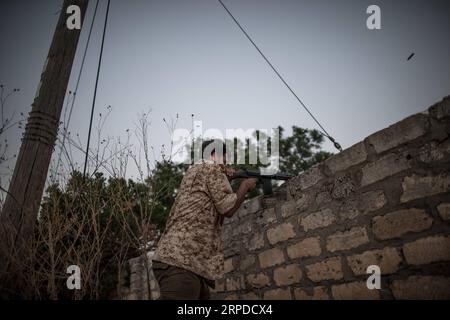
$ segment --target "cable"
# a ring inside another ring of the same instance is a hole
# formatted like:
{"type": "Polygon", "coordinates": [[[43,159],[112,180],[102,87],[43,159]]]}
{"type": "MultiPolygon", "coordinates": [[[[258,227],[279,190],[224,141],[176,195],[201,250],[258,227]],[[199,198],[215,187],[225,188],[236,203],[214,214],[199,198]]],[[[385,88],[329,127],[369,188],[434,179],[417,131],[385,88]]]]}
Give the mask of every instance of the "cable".
{"type": "Polygon", "coordinates": [[[277,70],[256,44],[244,29],[230,11],[221,0],[218,0],[219,2],[240,29],[255,48],[275,73],[288,89],[294,96],[301,105],[318,125],[323,131],[322,134],[330,140],[339,151],[342,151],[342,147],[326,130],[311,112],[289,85],[277,70]]]}
{"type": "Polygon", "coordinates": [[[99,77],[101,67],[105,37],[106,29],[108,20],[110,4],[110,0],[108,0],[104,25],[102,38],[101,47],[98,65],[94,94],[90,120],[88,135],[88,139],[86,149],[84,168],[83,172],[83,176],[87,175],[86,174],[89,150],[91,134],[92,129],[93,117],[95,106],[99,77]]]}
{"type": "Polygon", "coordinates": [[[82,60],[76,83],[74,94],[70,108],[68,120],[67,119],[67,124],[65,125],[61,149],[59,154],[57,163],[56,167],[56,171],[58,171],[61,160],[62,154],[63,149],[65,144],[67,131],[71,120],[72,113],[77,95],[79,85],[82,73],[84,66],[87,53],[89,45],[94,24],[97,12],[99,1],[100,0],[97,0],[96,5],[94,11],[93,18],[91,23],[89,32],[86,45],[84,51],[82,60]]]}

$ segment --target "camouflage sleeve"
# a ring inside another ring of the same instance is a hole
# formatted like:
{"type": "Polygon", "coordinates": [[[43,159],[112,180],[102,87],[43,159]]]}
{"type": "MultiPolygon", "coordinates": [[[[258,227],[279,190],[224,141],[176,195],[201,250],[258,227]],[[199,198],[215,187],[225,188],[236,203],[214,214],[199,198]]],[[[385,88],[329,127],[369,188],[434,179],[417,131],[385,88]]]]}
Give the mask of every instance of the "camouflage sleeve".
{"type": "Polygon", "coordinates": [[[233,191],[229,182],[225,174],[221,172],[220,168],[211,168],[207,175],[207,183],[210,196],[219,214],[223,214],[227,212],[232,209],[235,204],[237,200],[237,195],[233,191]]]}

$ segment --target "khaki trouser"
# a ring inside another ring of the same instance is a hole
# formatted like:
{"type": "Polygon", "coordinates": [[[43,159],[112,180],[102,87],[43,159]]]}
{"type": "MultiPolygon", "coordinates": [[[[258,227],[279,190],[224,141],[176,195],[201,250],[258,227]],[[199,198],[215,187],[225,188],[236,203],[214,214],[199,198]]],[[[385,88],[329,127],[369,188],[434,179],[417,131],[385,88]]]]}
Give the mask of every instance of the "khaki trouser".
{"type": "Polygon", "coordinates": [[[153,261],[152,268],[160,289],[160,296],[159,300],[210,300],[210,295],[209,288],[206,279],[188,270],[163,263],[159,261],[153,261]]]}

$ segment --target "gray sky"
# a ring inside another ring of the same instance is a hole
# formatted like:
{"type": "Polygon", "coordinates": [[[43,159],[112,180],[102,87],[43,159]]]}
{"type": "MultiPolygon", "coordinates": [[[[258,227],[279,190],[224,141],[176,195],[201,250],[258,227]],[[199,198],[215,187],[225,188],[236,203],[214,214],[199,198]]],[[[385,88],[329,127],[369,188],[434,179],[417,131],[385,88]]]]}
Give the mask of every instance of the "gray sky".
{"type": "MultiPolygon", "coordinates": [[[[374,132],[428,107],[450,93],[450,1],[365,1],[223,0],[228,7],[296,92],[331,134],[346,148],[374,132]],[[373,31],[366,28],[366,8],[372,4],[380,5],[382,29],[373,31]],[[409,61],[405,61],[413,51],[416,55],[409,61]]],[[[203,122],[204,128],[271,128],[280,125],[288,129],[293,125],[310,128],[318,128],[236,26],[217,1],[213,0],[126,0],[112,0],[96,106],[96,118],[108,105],[112,105],[112,112],[103,132],[105,136],[125,136],[126,128],[133,129],[139,113],[151,109],[150,143],[158,150],[161,144],[168,142],[169,134],[162,120],[179,115],[179,127],[191,128],[191,114],[203,122]]],[[[6,112],[29,112],[53,33],[62,1],[2,0],[0,4],[0,82],[8,88],[18,87],[22,90],[8,101],[6,112]]],[[[100,0],[99,12],[69,131],[79,133],[82,143],[86,140],[106,0],[100,0]]],[[[91,3],[85,22],[69,87],[73,91],[95,2],[91,3]]],[[[10,153],[18,153],[20,130],[11,130],[6,135],[10,142],[10,153]]],[[[325,149],[335,152],[330,144],[326,143],[325,149]]]]}

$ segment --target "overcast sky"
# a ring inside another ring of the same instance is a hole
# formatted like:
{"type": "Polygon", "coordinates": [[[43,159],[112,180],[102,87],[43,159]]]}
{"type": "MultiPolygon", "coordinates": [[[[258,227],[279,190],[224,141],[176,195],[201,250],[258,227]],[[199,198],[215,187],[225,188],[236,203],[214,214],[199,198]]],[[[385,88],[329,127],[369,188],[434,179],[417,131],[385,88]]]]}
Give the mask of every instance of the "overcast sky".
{"type": "MultiPolygon", "coordinates": [[[[450,93],[450,1],[377,1],[223,0],[291,86],[331,134],[346,148],[372,133],[415,113],[420,112],[450,93]],[[381,7],[381,30],[367,30],[367,7],[374,3],[381,7]],[[407,57],[414,52],[415,56],[408,62],[407,57]]],[[[112,105],[112,112],[103,132],[105,136],[125,136],[125,129],[133,129],[140,113],[151,109],[150,141],[158,154],[161,144],[168,142],[169,133],[162,120],[180,115],[178,127],[191,129],[191,113],[207,128],[271,128],[280,125],[288,129],[293,125],[309,128],[318,128],[243,35],[216,0],[112,0],[97,98],[95,122],[108,105],[112,105]]],[[[10,89],[17,87],[22,90],[8,101],[6,113],[29,113],[52,37],[62,0],[0,0],[0,82],[10,89]]],[[[87,61],[69,129],[73,135],[78,132],[82,143],[86,141],[106,0],[101,1],[87,61]]],[[[95,2],[92,0],[85,20],[69,87],[73,91],[95,2]]],[[[18,153],[20,130],[10,130],[5,136],[10,140],[9,153],[18,153]]],[[[334,152],[333,147],[327,142],[324,148],[334,152]]]]}

